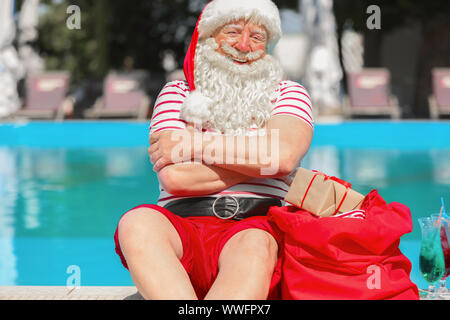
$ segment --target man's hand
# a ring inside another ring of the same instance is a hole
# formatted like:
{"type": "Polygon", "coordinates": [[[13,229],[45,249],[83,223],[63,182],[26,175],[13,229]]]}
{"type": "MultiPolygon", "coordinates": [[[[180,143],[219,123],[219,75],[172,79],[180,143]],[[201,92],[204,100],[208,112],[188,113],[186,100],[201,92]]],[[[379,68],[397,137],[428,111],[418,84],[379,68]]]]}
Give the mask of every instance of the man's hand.
{"type": "Polygon", "coordinates": [[[194,155],[194,130],[191,126],[183,130],[174,130],[161,132],[153,134],[150,139],[150,146],[148,149],[150,160],[153,165],[154,171],[158,172],[168,165],[172,164],[188,162],[192,160],[194,155]]]}
{"type": "Polygon", "coordinates": [[[153,134],[150,139],[151,146],[148,150],[151,161],[154,165],[154,171],[156,171],[161,184],[167,192],[174,195],[183,196],[196,196],[217,193],[250,178],[246,175],[220,168],[206,165],[202,163],[192,163],[191,160],[195,157],[194,152],[202,153],[201,141],[202,134],[197,132],[199,146],[195,147],[195,130],[191,124],[184,130],[175,130],[162,132],[153,134]]]}

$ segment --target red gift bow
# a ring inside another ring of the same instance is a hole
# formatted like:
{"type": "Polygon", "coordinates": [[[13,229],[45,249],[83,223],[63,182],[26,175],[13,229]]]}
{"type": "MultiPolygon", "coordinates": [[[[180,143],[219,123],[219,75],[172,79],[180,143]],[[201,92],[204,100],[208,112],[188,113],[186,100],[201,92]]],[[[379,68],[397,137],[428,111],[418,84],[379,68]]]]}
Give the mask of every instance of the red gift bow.
{"type": "Polygon", "coordinates": [[[315,170],[311,170],[316,173],[315,174],[313,178],[311,180],[305,193],[301,203],[300,207],[303,208],[303,204],[310,189],[312,184],[316,177],[320,175],[324,176],[324,181],[328,180],[332,180],[346,187],[346,191],[341,201],[336,210],[333,214],[334,215],[339,212],[339,210],[341,207],[348,193],[348,191],[351,187],[351,183],[348,182],[333,176],[329,176],[321,172],[315,170]]]}

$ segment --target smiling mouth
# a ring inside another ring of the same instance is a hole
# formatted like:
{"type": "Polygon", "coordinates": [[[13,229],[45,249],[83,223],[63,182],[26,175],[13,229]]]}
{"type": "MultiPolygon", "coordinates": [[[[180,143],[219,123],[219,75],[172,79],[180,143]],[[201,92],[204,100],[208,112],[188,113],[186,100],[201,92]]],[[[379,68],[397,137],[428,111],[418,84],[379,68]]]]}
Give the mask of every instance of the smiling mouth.
{"type": "Polygon", "coordinates": [[[248,62],[248,60],[239,59],[234,57],[232,57],[232,60],[237,63],[242,64],[244,64],[248,62]]]}

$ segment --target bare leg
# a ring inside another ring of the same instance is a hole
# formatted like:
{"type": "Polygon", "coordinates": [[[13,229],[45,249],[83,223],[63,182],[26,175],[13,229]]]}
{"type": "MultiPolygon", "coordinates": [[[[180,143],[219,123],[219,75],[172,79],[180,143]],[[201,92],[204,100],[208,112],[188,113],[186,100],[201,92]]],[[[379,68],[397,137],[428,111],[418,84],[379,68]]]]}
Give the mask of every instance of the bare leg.
{"type": "Polygon", "coordinates": [[[256,229],[247,229],[233,236],[224,247],[219,258],[219,272],[216,280],[205,298],[211,300],[262,300],[267,298],[274,269],[276,265],[278,247],[274,238],[268,233],[262,230],[256,229]]]}
{"type": "Polygon", "coordinates": [[[183,255],[183,249],[181,240],[176,230],[167,218],[162,214],[157,211],[146,208],[140,208],[126,214],[119,222],[119,240],[122,252],[127,262],[132,279],[140,293],[145,299],[164,300],[196,300],[197,298],[188,275],[180,262],[183,255]]]}

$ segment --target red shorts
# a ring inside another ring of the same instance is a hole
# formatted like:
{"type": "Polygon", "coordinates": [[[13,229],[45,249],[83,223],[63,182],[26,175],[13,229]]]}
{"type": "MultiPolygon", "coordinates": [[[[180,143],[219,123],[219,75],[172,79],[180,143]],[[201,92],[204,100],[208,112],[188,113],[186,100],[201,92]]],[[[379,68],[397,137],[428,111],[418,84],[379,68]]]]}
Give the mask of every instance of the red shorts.
{"type": "MultiPolygon", "coordinates": [[[[244,219],[240,221],[230,220],[224,220],[214,217],[192,217],[184,218],[176,215],[164,208],[154,205],[143,205],[133,209],[133,210],[144,207],[158,211],[167,217],[179,234],[183,247],[183,255],[181,262],[188,274],[199,299],[203,299],[212,285],[218,273],[218,262],[220,253],[224,246],[231,237],[240,232],[247,229],[261,229],[271,234],[275,239],[279,246],[279,252],[282,252],[281,245],[281,234],[274,224],[268,220],[266,216],[258,216],[244,219]]],[[[279,254],[277,264],[272,279],[269,292],[268,300],[280,299],[281,261],[279,254]]],[[[118,229],[117,227],[114,238],[116,247],[116,253],[119,255],[124,267],[128,269],[126,261],[121,251],[118,239],[118,229]]]]}

